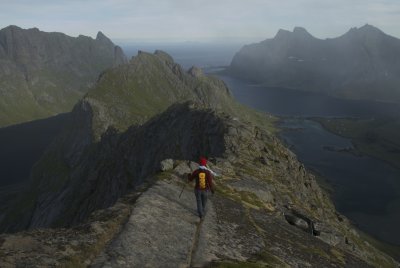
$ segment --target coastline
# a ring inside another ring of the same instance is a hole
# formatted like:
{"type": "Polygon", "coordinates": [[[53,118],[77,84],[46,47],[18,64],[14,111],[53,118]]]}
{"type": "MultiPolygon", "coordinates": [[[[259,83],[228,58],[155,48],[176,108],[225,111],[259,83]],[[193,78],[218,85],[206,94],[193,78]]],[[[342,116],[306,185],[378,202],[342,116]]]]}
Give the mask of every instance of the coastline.
{"type": "MultiPolygon", "coordinates": [[[[306,168],[310,173],[314,175],[316,180],[318,184],[331,200],[334,205],[337,212],[342,216],[346,218],[357,231],[362,238],[366,241],[395,259],[400,261],[400,246],[383,240],[359,228],[359,225],[354,221],[350,219],[345,215],[337,209],[337,206],[334,201],[335,185],[325,176],[320,172],[314,168],[306,165],[306,168]]],[[[275,126],[277,130],[277,137],[284,143],[286,147],[292,151],[293,145],[288,143],[282,136],[281,133],[285,131],[301,131],[301,128],[295,129],[286,129],[279,126],[285,119],[289,119],[298,118],[309,120],[317,122],[309,118],[284,116],[286,117],[278,117],[279,119],[275,122],[275,126]]],[[[336,135],[336,134],[324,128],[324,130],[332,134],[336,135]]],[[[339,136],[343,138],[348,139],[350,138],[343,136],[339,136]]],[[[346,153],[354,154],[350,152],[346,152],[346,153]]],[[[363,153],[362,156],[366,156],[363,153]]]]}
{"type": "MultiPolygon", "coordinates": [[[[357,138],[351,137],[343,134],[337,131],[334,131],[326,125],[324,121],[328,119],[326,118],[322,117],[307,117],[306,119],[310,120],[317,123],[326,131],[330,133],[349,140],[351,143],[353,148],[350,148],[350,150],[343,151],[341,150],[335,150],[336,152],[345,153],[349,153],[360,157],[367,156],[384,162],[388,164],[394,168],[400,170],[400,162],[398,163],[394,162],[394,160],[388,160],[388,158],[382,157],[381,157],[377,154],[372,153],[362,149],[360,149],[360,144],[357,143],[357,138]]],[[[358,118],[350,117],[335,117],[331,118],[328,118],[331,120],[345,120],[354,119],[358,120],[358,118]]]]}

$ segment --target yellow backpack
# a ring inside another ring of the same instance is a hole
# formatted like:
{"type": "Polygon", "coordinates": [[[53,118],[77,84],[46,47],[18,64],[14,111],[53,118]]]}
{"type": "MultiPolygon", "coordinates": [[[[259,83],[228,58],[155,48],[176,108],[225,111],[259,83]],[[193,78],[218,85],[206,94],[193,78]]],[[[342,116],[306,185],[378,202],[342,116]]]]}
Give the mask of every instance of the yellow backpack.
{"type": "Polygon", "coordinates": [[[198,175],[199,180],[199,184],[198,184],[200,189],[206,189],[206,173],[204,172],[200,172],[198,175]]]}

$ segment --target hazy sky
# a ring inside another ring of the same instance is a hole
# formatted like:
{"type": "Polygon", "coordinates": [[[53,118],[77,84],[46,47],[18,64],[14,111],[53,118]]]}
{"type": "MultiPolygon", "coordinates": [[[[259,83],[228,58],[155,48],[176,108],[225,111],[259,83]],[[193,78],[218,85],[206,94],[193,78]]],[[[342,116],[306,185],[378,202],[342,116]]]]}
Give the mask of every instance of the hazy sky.
{"type": "Polygon", "coordinates": [[[256,0],[104,0],[0,0],[0,29],[12,24],[25,28],[36,27],[44,31],[58,31],[74,36],[82,34],[94,37],[99,29],[113,40],[154,41],[222,41],[226,40],[259,41],[274,36],[279,28],[292,30],[294,26],[301,26],[306,28],[310,33],[319,38],[334,37],[342,34],[352,27],[359,27],[367,23],[374,25],[389,34],[400,37],[400,0],[256,0]]]}

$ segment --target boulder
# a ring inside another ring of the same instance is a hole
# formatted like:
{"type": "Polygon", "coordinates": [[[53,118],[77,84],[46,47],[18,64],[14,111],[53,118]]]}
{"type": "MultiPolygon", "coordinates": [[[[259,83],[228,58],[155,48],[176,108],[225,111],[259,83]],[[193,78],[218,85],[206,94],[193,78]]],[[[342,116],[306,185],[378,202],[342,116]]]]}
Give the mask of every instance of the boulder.
{"type": "Polygon", "coordinates": [[[174,165],[174,163],[173,159],[166,159],[160,162],[160,167],[161,171],[165,171],[172,170],[174,165]]]}
{"type": "Polygon", "coordinates": [[[178,176],[182,176],[184,175],[192,172],[191,168],[189,166],[187,161],[183,161],[178,164],[177,165],[174,169],[174,171],[178,176]]]}

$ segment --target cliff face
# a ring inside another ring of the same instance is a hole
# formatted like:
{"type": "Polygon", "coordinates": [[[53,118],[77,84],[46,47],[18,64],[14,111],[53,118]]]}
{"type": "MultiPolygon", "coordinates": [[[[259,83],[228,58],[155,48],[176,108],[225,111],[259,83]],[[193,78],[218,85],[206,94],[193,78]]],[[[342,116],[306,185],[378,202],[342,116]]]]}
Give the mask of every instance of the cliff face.
{"type": "Polygon", "coordinates": [[[159,51],[154,54],[140,53],[130,63],[108,71],[100,78],[98,83],[73,110],[71,123],[33,169],[30,188],[10,205],[1,222],[2,230],[13,231],[41,227],[41,231],[27,231],[0,236],[1,265],[47,265],[50,260],[54,265],[91,264],[102,267],[107,265],[127,267],[149,264],[155,266],[200,265],[213,263],[217,267],[225,262],[254,263],[258,265],[293,266],[299,263],[309,266],[341,266],[396,265],[393,260],[363,241],[347,220],[336,212],[330,200],[293,154],[276,139],[269,129],[270,118],[240,106],[233,101],[225,84],[214,78],[205,76],[195,68],[186,73],[165,53],[159,51]],[[178,195],[187,174],[198,166],[192,161],[205,154],[211,161],[209,166],[222,176],[215,178],[217,193],[210,203],[209,211],[203,224],[196,221],[195,204],[191,187],[186,190],[181,200],[178,195]],[[18,247],[18,241],[24,241],[25,248],[18,247]]]}
{"type": "MultiPolygon", "coordinates": [[[[222,155],[224,148],[223,133],[225,126],[219,118],[215,118],[211,112],[199,112],[191,110],[186,106],[177,105],[172,107],[162,114],[154,118],[140,127],[133,127],[121,134],[117,134],[115,130],[109,129],[103,136],[99,143],[91,146],[79,159],[78,163],[74,167],[67,181],[55,191],[46,190],[39,195],[29,224],[30,228],[60,225],[64,226],[80,222],[85,219],[96,209],[107,207],[115,203],[118,197],[122,196],[129,190],[142,183],[145,178],[159,170],[160,166],[160,161],[166,158],[187,159],[195,159],[200,153],[214,155],[222,155]]],[[[40,183],[47,184],[49,177],[40,183]]]]}
{"type": "Polygon", "coordinates": [[[345,98],[393,101],[400,102],[399,80],[400,68],[399,60],[400,50],[400,40],[390,36],[370,25],[366,25],[360,28],[354,28],[340,37],[323,40],[315,38],[302,28],[296,27],[293,32],[280,30],[275,37],[258,43],[245,46],[235,55],[229,68],[229,73],[237,77],[251,80],[270,86],[286,87],[323,93],[345,98]]]}
{"type": "Polygon", "coordinates": [[[58,113],[69,112],[73,106],[96,80],[99,74],[108,68],[127,62],[126,58],[121,49],[113,44],[103,33],[99,32],[96,39],[84,36],[73,38],[61,33],[48,33],[40,31],[36,28],[26,30],[15,26],[10,26],[0,30],[0,108],[2,112],[0,116],[0,126],[8,125],[50,116],[58,113]]]}

